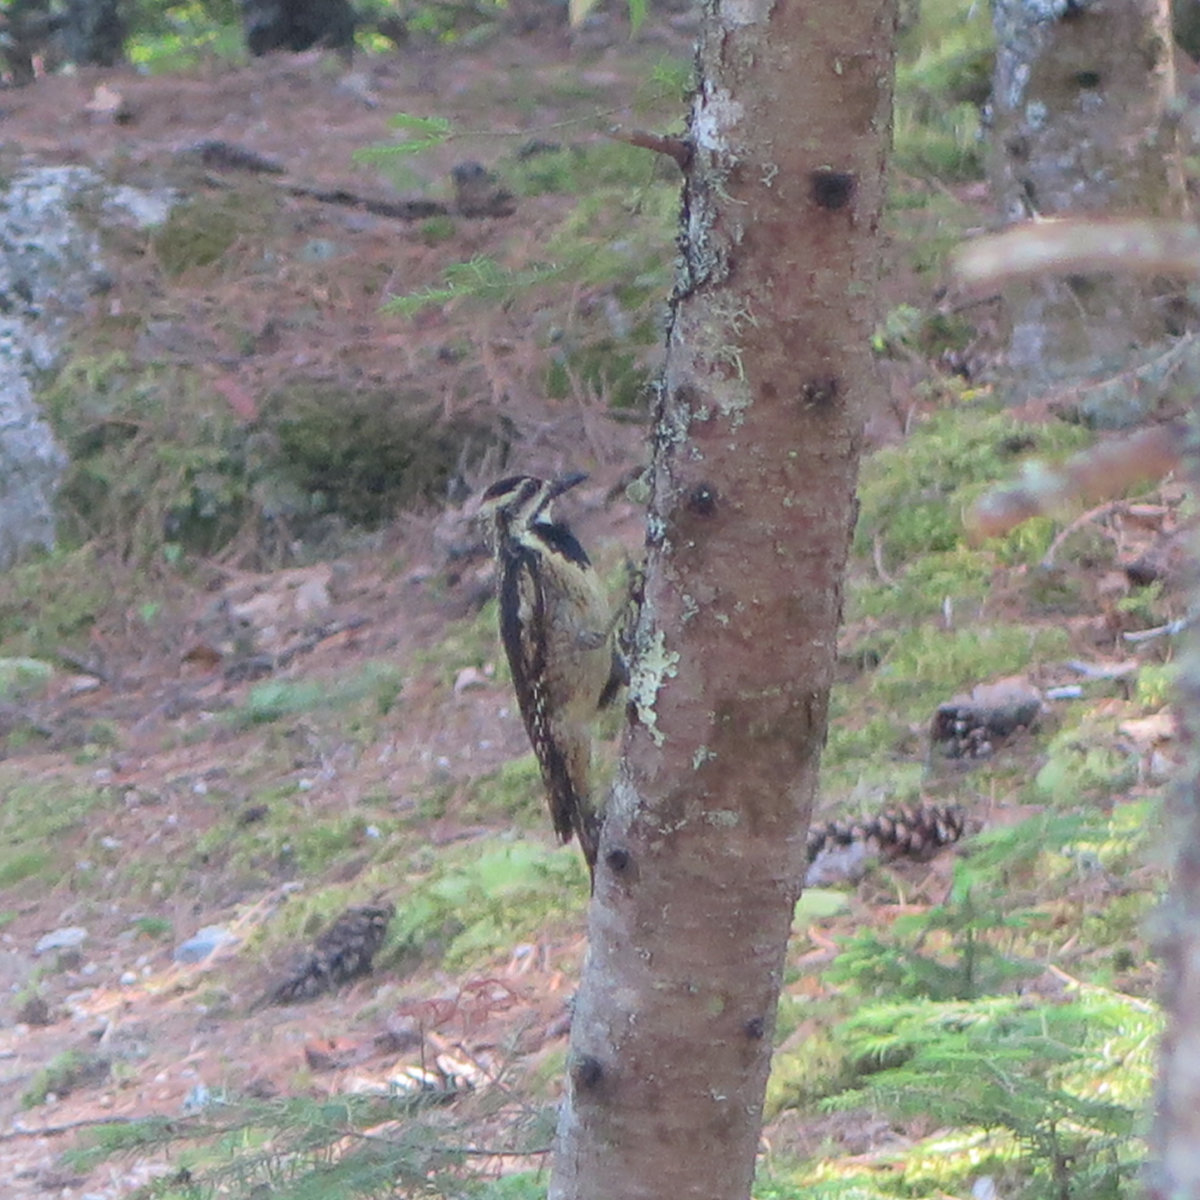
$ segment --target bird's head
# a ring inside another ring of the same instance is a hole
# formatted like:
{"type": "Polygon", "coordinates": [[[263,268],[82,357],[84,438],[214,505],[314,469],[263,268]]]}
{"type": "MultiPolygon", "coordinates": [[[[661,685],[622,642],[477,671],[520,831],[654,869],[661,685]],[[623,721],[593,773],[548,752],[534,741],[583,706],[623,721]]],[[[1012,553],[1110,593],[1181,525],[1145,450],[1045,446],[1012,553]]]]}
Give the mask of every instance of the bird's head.
{"type": "Polygon", "coordinates": [[[552,523],[551,506],[554,499],[588,478],[584,473],[573,473],[553,480],[545,480],[531,475],[515,475],[499,480],[486,489],[481,499],[477,517],[484,523],[490,540],[497,546],[505,537],[515,536],[537,524],[548,524],[552,523]]]}

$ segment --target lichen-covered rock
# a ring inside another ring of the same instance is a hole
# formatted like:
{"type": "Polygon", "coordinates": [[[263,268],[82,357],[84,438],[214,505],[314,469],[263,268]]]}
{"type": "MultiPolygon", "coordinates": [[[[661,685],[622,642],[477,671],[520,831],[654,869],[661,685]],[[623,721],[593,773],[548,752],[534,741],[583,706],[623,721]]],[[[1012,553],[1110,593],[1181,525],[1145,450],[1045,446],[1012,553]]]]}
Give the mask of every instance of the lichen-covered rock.
{"type": "Polygon", "coordinates": [[[170,196],[108,186],[100,176],[85,167],[36,167],[15,174],[0,196],[0,569],[10,566],[31,551],[53,546],[55,535],[54,500],[67,459],[37,408],[34,390],[35,377],[53,366],[65,331],[89,298],[110,286],[97,230],[104,223],[122,222],[142,226],[163,220],[171,205],[170,196]]]}

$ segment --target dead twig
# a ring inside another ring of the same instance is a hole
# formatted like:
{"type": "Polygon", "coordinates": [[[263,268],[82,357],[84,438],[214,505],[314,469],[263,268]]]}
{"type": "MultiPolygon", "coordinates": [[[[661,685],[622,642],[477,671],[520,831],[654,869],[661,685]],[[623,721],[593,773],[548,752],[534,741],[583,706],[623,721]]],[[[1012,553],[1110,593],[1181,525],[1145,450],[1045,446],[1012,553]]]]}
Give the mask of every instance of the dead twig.
{"type": "Polygon", "coordinates": [[[623,130],[619,127],[614,127],[606,133],[609,138],[665,155],[673,159],[682,171],[686,171],[691,162],[694,147],[689,140],[668,135],[661,135],[642,130],[623,130]]]}
{"type": "Polygon", "coordinates": [[[1081,527],[1093,521],[1123,510],[1126,504],[1124,499],[1104,502],[1081,514],[1064,527],[1052,541],[1040,563],[1041,568],[1051,568],[1055,556],[1067,539],[1081,527]]]}
{"type": "Polygon", "coordinates": [[[57,1137],[85,1128],[119,1124],[123,1125],[134,1124],[150,1118],[129,1116],[111,1115],[105,1117],[83,1118],[57,1125],[45,1125],[29,1128],[18,1128],[0,1133],[0,1143],[31,1137],[57,1137]]]}
{"type": "Polygon", "coordinates": [[[899,585],[897,580],[887,571],[883,561],[883,548],[881,535],[877,533],[873,540],[872,554],[874,566],[879,577],[884,584],[893,589],[897,589],[899,585]]]}

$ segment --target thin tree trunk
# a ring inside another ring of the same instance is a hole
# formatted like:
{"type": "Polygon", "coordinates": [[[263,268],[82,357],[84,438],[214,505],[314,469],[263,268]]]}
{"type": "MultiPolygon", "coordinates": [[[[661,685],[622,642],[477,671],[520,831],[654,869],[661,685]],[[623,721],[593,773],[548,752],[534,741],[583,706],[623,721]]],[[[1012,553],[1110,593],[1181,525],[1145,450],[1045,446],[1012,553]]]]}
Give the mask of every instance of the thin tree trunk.
{"type": "MultiPolygon", "coordinates": [[[[1181,662],[1177,704],[1188,753],[1173,798],[1171,817],[1173,844],[1178,847],[1169,895],[1157,920],[1165,971],[1162,999],[1168,1023],[1161,1047],[1155,1120],[1151,1140],[1151,1161],[1147,1176],[1147,1193],[1151,1200],[1195,1200],[1200,1197],[1200,633],[1194,624],[1187,634],[1192,644],[1181,662]]],[[[1193,534],[1193,604],[1200,586],[1200,545],[1193,534]]],[[[1192,458],[1192,487],[1200,481],[1200,459],[1192,458]]]]}
{"type": "Polygon", "coordinates": [[[894,8],[892,0],[851,0],[839,6],[735,0],[705,8],[684,198],[682,259],[656,425],[645,597],[640,615],[623,762],[608,808],[590,922],[590,952],[577,1002],[551,1197],[568,1200],[744,1200],[752,1180],[787,938],[804,868],[806,832],[824,739],[864,411],[875,383],[869,349],[879,251],[876,239],[890,126],[894,8]]]}
{"type": "MultiPolygon", "coordinates": [[[[1168,0],[993,0],[997,50],[993,92],[992,185],[1004,221],[1067,215],[1180,215],[1186,200],[1172,129],[1164,119],[1175,88],[1168,0]]],[[[1044,391],[1055,384],[1111,374],[1130,365],[1130,351],[1159,342],[1178,322],[1160,288],[1128,276],[1038,280],[1006,291],[1011,328],[1008,364],[1014,376],[1014,398],[1044,391]]],[[[1137,404],[1132,399],[1117,413],[1084,414],[1101,424],[1121,424],[1140,416],[1137,404]]]]}

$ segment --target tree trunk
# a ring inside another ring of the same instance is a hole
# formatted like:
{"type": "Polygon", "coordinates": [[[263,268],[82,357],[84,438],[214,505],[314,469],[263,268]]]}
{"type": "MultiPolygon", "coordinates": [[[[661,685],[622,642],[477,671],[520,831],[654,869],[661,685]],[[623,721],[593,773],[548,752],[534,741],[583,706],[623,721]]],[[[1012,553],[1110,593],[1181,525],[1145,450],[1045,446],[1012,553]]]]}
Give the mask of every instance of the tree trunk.
{"type": "MultiPolygon", "coordinates": [[[[1151,1200],[1176,1200],[1200,1197],[1200,763],[1197,758],[1200,730],[1193,706],[1188,717],[1190,750],[1187,773],[1191,778],[1181,783],[1174,830],[1179,847],[1170,894],[1158,921],[1164,935],[1163,956],[1166,972],[1162,998],[1169,1020],[1161,1047],[1158,1089],[1150,1168],[1147,1173],[1147,1193],[1151,1200]]],[[[1188,705],[1200,704],[1200,678],[1196,678],[1196,657],[1194,648],[1188,668],[1191,676],[1181,688],[1181,712],[1189,713],[1188,705]]]]}
{"type": "Polygon", "coordinates": [[[680,269],[656,425],[644,603],[640,612],[623,761],[607,811],[590,920],[590,951],[576,1005],[551,1195],[556,1200],[648,1198],[741,1200],[750,1193],[787,938],[805,864],[805,837],[824,737],[864,411],[875,382],[870,354],[879,250],[876,239],[891,111],[894,0],[849,0],[840,6],[739,0],[705,7],[686,171],[680,269]]]}
{"type": "MultiPolygon", "coordinates": [[[[1191,644],[1181,663],[1176,705],[1188,755],[1174,792],[1171,816],[1172,843],[1178,848],[1168,897],[1156,920],[1165,970],[1162,999],[1168,1020],[1161,1047],[1150,1164],[1146,1179],[1149,1200],[1177,1200],[1200,1197],[1200,643],[1200,633],[1193,622],[1187,634],[1191,644]]],[[[1200,587],[1200,546],[1192,533],[1193,605],[1200,587]]],[[[1200,462],[1193,443],[1192,477],[1193,489],[1200,483],[1200,462]]]]}
{"type": "MultiPolygon", "coordinates": [[[[1004,222],[1064,215],[1180,215],[1184,204],[1183,179],[1165,116],[1175,88],[1168,0],[993,0],[997,48],[993,95],[992,184],[1004,222]]],[[[1160,341],[1178,319],[1152,286],[1130,277],[1093,277],[1039,281],[1012,287],[1006,294],[1011,325],[1009,361],[1017,399],[1063,382],[1110,374],[1129,366],[1131,350],[1160,341]]],[[[1122,424],[1141,415],[1133,411],[1109,417],[1096,413],[1097,424],[1122,424]]]]}
{"type": "Polygon", "coordinates": [[[126,29],[120,0],[67,0],[64,17],[62,36],[64,50],[68,59],[74,63],[112,67],[122,59],[126,29]]]}

